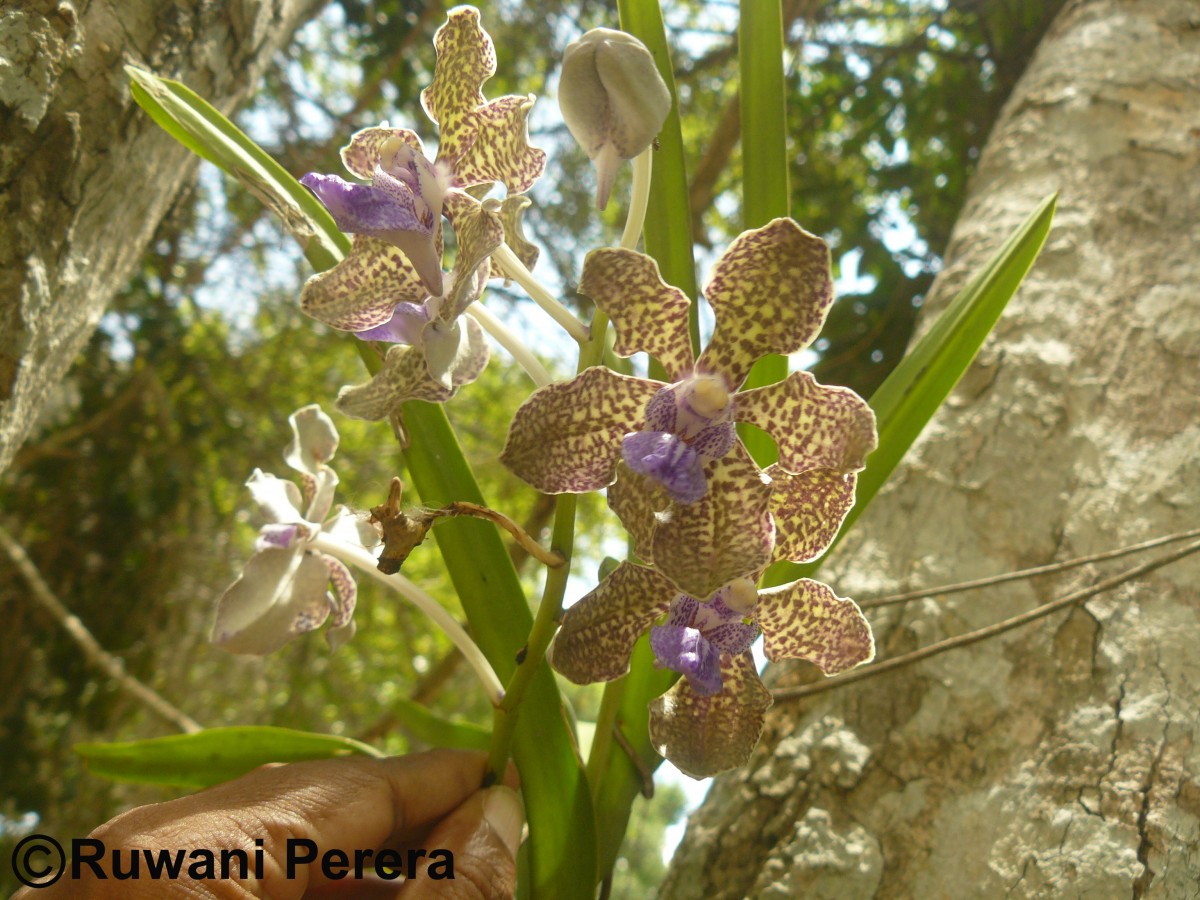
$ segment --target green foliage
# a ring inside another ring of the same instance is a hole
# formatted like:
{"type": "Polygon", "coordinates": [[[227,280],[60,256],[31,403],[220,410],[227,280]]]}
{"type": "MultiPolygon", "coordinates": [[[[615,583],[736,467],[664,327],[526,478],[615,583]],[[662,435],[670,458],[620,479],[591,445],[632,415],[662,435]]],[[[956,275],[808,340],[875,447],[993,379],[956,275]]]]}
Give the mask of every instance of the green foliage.
{"type": "Polygon", "coordinates": [[[241,726],[207,729],[195,734],[170,736],[140,741],[78,744],[73,749],[85,759],[92,773],[117,780],[200,789],[239,777],[264,764],[359,755],[378,757],[383,754],[368,745],[347,738],[274,727],[241,726]]]}

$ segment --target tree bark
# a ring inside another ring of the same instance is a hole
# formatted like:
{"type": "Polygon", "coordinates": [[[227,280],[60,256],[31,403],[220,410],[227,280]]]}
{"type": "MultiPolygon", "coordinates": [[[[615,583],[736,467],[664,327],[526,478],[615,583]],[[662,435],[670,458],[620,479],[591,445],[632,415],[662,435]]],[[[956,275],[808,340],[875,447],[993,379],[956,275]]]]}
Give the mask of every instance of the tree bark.
{"type": "Polygon", "coordinates": [[[297,27],[319,7],[321,0],[144,0],[40,1],[0,3],[0,472],[5,469],[32,426],[48,390],[59,381],[94,330],[111,296],[129,279],[170,204],[195,171],[196,161],[133,104],[123,66],[132,63],[183,81],[228,115],[244,100],[258,76],[297,27]]]}
{"type": "MultiPolygon", "coordinates": [[[[860,596],[941,584],[1082,555],[1197,526],[1200,490],[1200,5],[1195,0],[1089,0],[1067,6],[1046,37],[994,130],[927,309],[926,324],[1046,194],[1061,190],[1058,218],[1041,258],[977,361],[893,479],[821,574],[841,594],[860,596]]],[[[1195,660],[1200,623],[1200,564],[1192,557],[1046,621],[831,694],[775,706],[751,765],[719,780],[692,819],[663,891],[666,898],[1196,897],[1200,878],[1200,758],[1196,748],[1200,687],[1195,660]]],[[[1110,563],[980,592],[914,603],[874,616],[881,659],[1006,618],[1114,571],[1110,563]]],[[[812,679],[799,665],[769,667],[768,683],[775,688],[812,679]]]]}

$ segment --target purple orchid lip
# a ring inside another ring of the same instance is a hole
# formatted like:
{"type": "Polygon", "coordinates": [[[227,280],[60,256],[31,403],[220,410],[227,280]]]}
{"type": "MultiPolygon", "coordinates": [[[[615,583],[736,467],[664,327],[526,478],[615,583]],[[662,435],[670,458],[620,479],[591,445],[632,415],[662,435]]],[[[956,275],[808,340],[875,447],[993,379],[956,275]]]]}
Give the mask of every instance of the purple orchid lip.
{"type": "Polygon", "coordinates": [[[663,486],[671,497],[678,502],[687,504],[696,502],[706,494],[708,488],[700,455],[678,436],[662,431],[643,431],[627,434],[622,443],[622,456],[632,470],[652,478],[663,486]]]}
{"type": "Polygon", "coordinates": [[[677,625],[665,625],[651,627],[650,643],[659,664],[683,674],[698,694],[709,696],[719,693],[723,686],[720,668],[720,652],[695,628],[677,625]]]}
{"type": "Polygon", "coordinates": [[[402,301],[396,305],[392,318],[381,325],[355,333],[356,337],[362,340],[413,345],[420,345],[423,329],[431,318],[425,305],[402,301]]]}

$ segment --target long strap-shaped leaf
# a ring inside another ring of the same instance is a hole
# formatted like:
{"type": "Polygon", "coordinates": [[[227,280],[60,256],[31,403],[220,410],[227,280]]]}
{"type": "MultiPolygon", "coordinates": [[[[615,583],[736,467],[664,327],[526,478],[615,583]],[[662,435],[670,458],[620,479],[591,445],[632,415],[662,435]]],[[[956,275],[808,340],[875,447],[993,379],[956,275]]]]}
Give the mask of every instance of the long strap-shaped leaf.
{"type": "Polygon", "coordinates": [[[348,252],[351,243],[336,227],[324,206],[288,172],[222,114],[183,84],[159,77],[132,66],[127,66],[133,98],[158,125],[186,147],[238,180],[276,214],[297,240],[309,261],[319,271],[331,268],[348,252]]]}
{"type": "MultiPolygon", "coordinates": [[[[522,706],[513,752],[521,772],[530,836],[522,857],[529,860],[529,870],[523,873],[522,891],[540,897],[588,897],[595,882],[595,839],[590,794],[561,710],[561,699],[551,672],[543,665],[522,706]]],[[[312,194],[218,111],[183,85],[130,68],[135,98],[160,126],[186,146],[242,182],[279,216],[300,242],[310,262],[320,271],[335,265],[350,245],[312,194]]],[[[473,519],[457,519],[440,526],[434,534],[477,641],[502,679],[509,677],[532,622],[521,586],[495,528],[473,519]]],[[[439,506],[454,499],[482,503],[482,496],[441,406],[412,402],[404,408],[412,442],[406,456],[414,485],[424,502],[439,506]]],[[[365,354],[369,368],[377,368],[378,361],[365,354]]]]}
{"type": "MultiPolygon", "coordinates": [[[[786,112],[784,92],[782,8],[779,0],[741,0],[738,31],[741,129],[743,224],[746,229],[757,228],[778,217],[789,215],[789,193],[786,145],[786,112]]],[[[762,386],[783,380],[788,375],[788,362],[785,356],[773,355],[756,361],[744,389],[762,386]]],[[[778,459],[775,445],[765,433],[742,426],[738,433],[757,464],[766,466],[778,459]]]]}

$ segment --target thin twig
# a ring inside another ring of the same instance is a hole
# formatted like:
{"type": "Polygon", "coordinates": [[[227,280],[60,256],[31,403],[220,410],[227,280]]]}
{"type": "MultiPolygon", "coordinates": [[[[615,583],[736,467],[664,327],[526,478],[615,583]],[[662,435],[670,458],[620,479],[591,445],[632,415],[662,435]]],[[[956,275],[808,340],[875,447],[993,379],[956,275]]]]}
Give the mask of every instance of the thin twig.
{"type": "Polygon", "coordinates": [[[566,560],[558,553],[544,548],[515,522],[504,514],[486,507],[463,501],[456,501],[433,513],[440,515],[453,516],[465,515],[487,520],[508,531],[519,544],[531,555],[549,568],[560,568],[566,560]]]}
{"type": "Polygon", "coordinates": [[[38,605],[55,619],[81,649],[86,660],[101,670],[123,690],[184,733],[196,733],[204,729],[200,725],[152,689],[128,673],[122,659],[106,651],[91,634],[81,620],[58,599],[22,546],[4,527],[0,525],[0,542],[11,561],[31,588],[31,595],[38,605]]]}
{"type": "Polygon", "coordinates": [[[860,608],[869,609],[889,606],[926,598],[971,590],[1062,571],[1088,564],[1128,555],[1183,540],[1200,537],[1200,529],[1194,529],[1116,549],[1017,571],[939,587],[916,590],[859,601],[860,608]]]}
{"type": "Polygon", "coordinates": [[[913,664],[944,652],[973,644],[1027,624],[1074,605],[1185,557],[1200,550],[1200,541],[1196,541],[1161,557],[1100,581],[1090,587],[1079,590],[993,625],[935,643],[915,651],[841,675],[804,685],[776,690],[772,693],[775,700],[794,700],[804,698],[913,664]]]}

